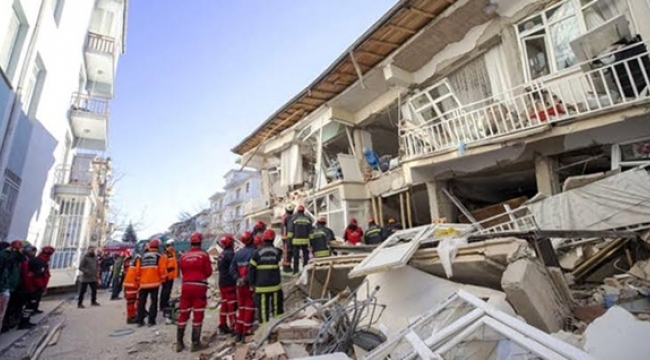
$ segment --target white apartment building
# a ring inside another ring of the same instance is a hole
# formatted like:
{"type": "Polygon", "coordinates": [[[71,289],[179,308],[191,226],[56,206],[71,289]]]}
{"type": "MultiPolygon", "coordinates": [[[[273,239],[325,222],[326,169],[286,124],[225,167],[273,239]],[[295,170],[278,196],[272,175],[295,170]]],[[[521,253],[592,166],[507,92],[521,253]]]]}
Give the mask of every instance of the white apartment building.
{"type": "Polygon", "coordinates": [[[401,0],[358,39],[331,66],[232,149],[242,163],[261,171],[263,193],[271,200],[268,207],[277,223],[287,203],[302,203],[317,216],[325,216],[338,235],[353,216],[363,223],[368,215],[382,222],[393,216],[407,227],[439,221],[467,221],[446,194],[450,193],[471,212],[507,203],[515,207],[539,193],[547,195],[562,192],[562,184],[568,177],[618,170],[650,162],[650,59],[647,46],[650,39],[650,0],[401,0]],[[363,152],[367,147],[379,157],[379,166],[371,166],[363,152]]]}
{"type": "Polygon", "coordinates": [[[259,171],[245,170],[230,170],[224,175],[225,183],[223,191],[215,193],[209,198],[210,202],[211,222],[210,228],[214,234],[218,236],[226,233],[239,234],[246,230],[250,230],[256,221],[260,220],[267,221],[269,220],[256,212],[261,208],[267,208],[262,199],[260,176],[259,171]]]}
{"type": "Polygon", "coordinates": [[[111,164],[105,153],[108,143],[108,125],[116,71],[119,57],[124,51],[128,0],[4,0],[0,4],[0,130],[2,142],[0,150],[0,179],[3,185],[0,203],[0,236],[5,239],[24,238],[39,247],[49,244],[57,249],[52,265],[55,269],[74,268],[83,248],[103,242],[109,227],[106,222],[110,194],[111,164]]]}

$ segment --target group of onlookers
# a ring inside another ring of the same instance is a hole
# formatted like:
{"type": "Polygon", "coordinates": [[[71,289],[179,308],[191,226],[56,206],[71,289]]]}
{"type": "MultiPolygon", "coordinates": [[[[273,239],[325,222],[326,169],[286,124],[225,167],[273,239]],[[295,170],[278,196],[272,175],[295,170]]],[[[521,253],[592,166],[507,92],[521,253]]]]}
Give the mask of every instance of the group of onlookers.
{"type": "Polygon", "coordinates": [[[14,328],[23,329],[28,329],[36,325],[31,322],[31,316],[43,312],[39,309],[40,301],[47,288],[50,277],[49,264],[51,258],[55,251],[54,247],[48,246],[43,247],[40,252],[27,241],[15,240],[10,243],[6,242],[0,242],[0,324],[2,324],[2,333],[14,328]]]}

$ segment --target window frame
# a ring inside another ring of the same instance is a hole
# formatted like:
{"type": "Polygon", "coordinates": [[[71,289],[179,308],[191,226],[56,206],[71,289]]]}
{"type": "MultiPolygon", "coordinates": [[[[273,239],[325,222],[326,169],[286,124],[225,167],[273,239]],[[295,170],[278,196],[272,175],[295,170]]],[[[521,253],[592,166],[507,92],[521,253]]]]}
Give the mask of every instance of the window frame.
{"type": "Polygon", "coordinates": [[[614,170],[621,168],[627,168],[650,164],[650,158],[646,161],[623,161],[623,152],[621,147],[627,145],[641,142],[646,141],[650,141],[650,137],[644,137],[614,144],[613,143],[611,151],[612,153],[612,160],[611,169],[614,170]]]}
{"type": "Polygon", "coordinates": [[[22,98],[23,105],[23,109],[30,119],[34,119],[40,101],[40,97],[44,86],[45,79],[47,72],[40,55],[37,55],[30,72],[26,80],[28,81],[28,85],[24,87],[25,91],[22,98]],[[33,84],[29,83],[33,80],[33,84]]]}
{"type": "Polygon", "coordinates": [[[60,26],[61,16],[62,18],[63,9],[65,5],[65,0],[51,0],[53,18],[56,25],[58,27],[60,26]]]}
{"type": "MultiPolygon", "coordinates": [[[[16,3],[12,6],[9,18],[12,18],[12,14],[18,21],[18,27],[15,34],[8,52],[6,62],[7,62],[6,67],[4,64],[0,64],[0,71],[3,71],[7,78],[10,79],[13,77],[18,64],[29,26],[19,3],[16,3]]],[[[7,32],[5,31],[2,38],[2,44],[4,45],[6,40],[7,32]]]]}

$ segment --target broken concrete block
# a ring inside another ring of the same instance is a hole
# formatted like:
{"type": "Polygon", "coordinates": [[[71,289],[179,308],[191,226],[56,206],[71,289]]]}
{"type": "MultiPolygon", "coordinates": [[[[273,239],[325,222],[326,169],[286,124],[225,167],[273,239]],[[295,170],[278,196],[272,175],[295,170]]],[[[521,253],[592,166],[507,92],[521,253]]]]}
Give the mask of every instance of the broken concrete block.
{"type": "Polygon", "coordinates": [[[307,357],[310,355],[302,344],[284,344],[283,346],[286,353],[289,359],[293,359],[303,357],[307,357]]]}
{"type": "Polygon", "coordinates": [[[501,280],[501,284],[509,302],[515,308],[516,312],[530,324],[546,332],[553,333],[562,329],[565,320],[570,314],[570,306],[563,299],[545,268],[537,260],[524,258],[515,261],[508,265],[501,280]]]}
{"type": "Polygon", "coordinates": [[[565,192],[569,190],[578,188],[600,180],[604,179],[606,174],[604,173],[598,173],[585,175],[573,176],[568,177],[564,182],[562,192],[565,192]]]}
{"type": "Polygon", "coordinates": [[[318,321],[311,319],[300,319],[284,324],[282,324],[276,327],[278,341],[291,343],[295,342],[300,343],[312,343],[317,336],[320,329],[321,325],[318,321]]]}
{"type": "Polygon", "coordinates": [[[597,359],[612,359],[641,360],[648,359],[650,352],[650,343],[647,339],[650,329],[650,323],[637,320],[634,316],[619,306],[614,306],[608,310],[605,314],[588,326],[585,332],[586,341],[585,346],[586,351],[597,359]]]}
{"type": "Polygon", "coordinates": [[[276,343],[271,344],[264,347],[264,352],[268,360],[282,360],[287,359],[289,358],[284,348],[280,342],[276,342],[276,343]]]}

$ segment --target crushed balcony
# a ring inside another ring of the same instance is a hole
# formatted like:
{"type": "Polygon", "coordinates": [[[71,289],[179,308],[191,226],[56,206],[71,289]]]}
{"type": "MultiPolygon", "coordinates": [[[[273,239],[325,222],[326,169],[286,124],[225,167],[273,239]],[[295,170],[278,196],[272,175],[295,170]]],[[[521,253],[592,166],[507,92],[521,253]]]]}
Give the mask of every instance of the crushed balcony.
{"type": "Polygon", "coordinates": [[[456,149],[461,153],[469,146],[493,141],[506,136],[523,136],[527,133],[554,124],[581,119],[645,103],[650,99],[650,58],[646,43],[639,42],[579,64],[571,71],[532,81],[474,103],[464,105],[460,103],[446,81],[438,83],[411,97],[408,102],[414,121],[404,120],[400,125],[400,136],[403,148],[403,159],[408,161],[456,149]]]}

